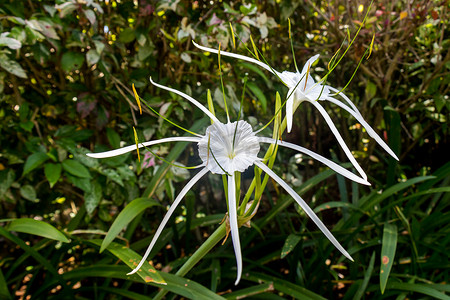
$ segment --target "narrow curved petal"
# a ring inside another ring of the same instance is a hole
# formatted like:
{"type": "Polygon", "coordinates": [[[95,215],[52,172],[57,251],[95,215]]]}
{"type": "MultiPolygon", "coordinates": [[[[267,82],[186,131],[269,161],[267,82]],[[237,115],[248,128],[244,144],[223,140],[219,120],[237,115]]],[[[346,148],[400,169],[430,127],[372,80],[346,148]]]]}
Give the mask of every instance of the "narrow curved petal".
{"type": "Polygon", "coordinates": [[[322,232],[339,251],[346,257],[350,260],[354,261],[348,252],[344,249],[327,228],[314,212],[300,196],[282,179],[277,175],[268,167],[262,162],[256,161],[255,164],[271,177],[290,194],[293,199],[298,203],[305,212],[318,227],[322,232]]]}
{"type": "Polygon", "coordinates": [[[287,128],[287,132],[290,133],[292,128],[294,108],[294,96],[295,92],[294,89],[289,89],[288,94],[286,95],[291,96],[287,99],[286,104],[286,114],[287,128]]]}
{"type": "MultiPolygon", "coordinates": [[[[275,75],[277,75],[274,70],[264,63],[255,59],[245,56],[225,51],[220,51],[220,55],[225,56],[236,58],[256,64],[262,67],[275,75]]],[[[193,44],[198,48],[204,51],[210,52],[213,53],[218,54],[218,50],[212,48],[201,46],[196,43],[193,40],[193,44]]]]}
{"type": "Polygon", "coordinates": [[[354,117],[355,117],[358,122],[364,127],[369,135],[370,136],[375,139],[376,142],[389,154],[398,161],[399,160],[396,154],[390,148],[385,142],[375,131],[364,119],[358,111],[355,111],[351,109],[347,106],[338,100],[331,97],[328,97],[325,99],[337,105],[342,108],[348,112],[354,117]]]}
{"type": "Polygon", "coordinates": [[[353,103],[344,93],[339,93],[340,92],[337,89],[330,86],[326,86],[331,90],[329,91],[332,91],[339,94],[352,108],[354,111],[362,117],[362,116],[359,111],[355,104],[353,104],[353,103]]]}
{"type": "Polygon", "coordinates": [[[327,166],[331,169],[343,176],[349,179],[358,183],[366,185],[370,185],[370,183],[366,180],[354,174],[348,170],[339,165],[332,161],[312,151],[303,147],[287,142],[264,137],[258,137],[259,142],[274,144],[295,150],[303,153],[319,161],[327,166]]]}
{"type": "Polygon", "coordinates": [[[315,55],[308,60],[305,64],[302,70],[302,73],[300,74],[305,74],[307,72],[308,68],[309,65],[311,67],[315,61],[319,58],[320,55],[318,54],[316,55],[315,55]]]}
{"type": "Polygon", "coordinates": [[[360,175],[361,175],[363,179],[367,180],[367,176],[354,157],[349,149],[345,143],[338,130],[331,119],[328,114],[325,110],[317,101],[312,101],[314,102],[311,102],[319,111],[322,115],[327,123],[330,129],[338,141],[341,147],[348,158],[360,175]]]}
{"type": "Polygon", "coordinates": [[[219,122],[219,120],[204,106],[199,102],[190,96],[182,92],[177,90],[154,82],[150,76],[150,82],[154,85],[160,88],[174,93],[179,95],[183,97],[187,100],[189,101],[203,111],[209,117],[215,122],[219,122]]]}
{"type": "MultiPolygon", "coordinates": [[[[173,137],[169,138],[165,138],[153,141],[143,142],[145,143],[139,143],[138,146],[139,148],[146,147],[157,144],[168,142],[198,142],[202,139],[201,138],[195,137],[173,137]]],[[[107,158],[116,156],[136,150],[136,145],[132,145],[121,148],[104,152],[96,153],[87,153],[86,155],[93,158],[107,158]]]]}
{"type": "Polygon", "coordinates": [[[237,278],[235,282],[235,286],[239,283],[242,273],[242,257],[240,243],[238,227],[237,211],[236,202],[236,195],[235,178],[234,171],[231,176],[227,176],[228,178],[228,209],[230,225],[231,235],[235,254],[236,258],[237,268],[237,278]]]}
{"type": "Polygon", "coordinates": [[[165,226],[169,220],[172,214],[186,194],[198,180],[202,178],[208,171],[208,169],[204,168],[191,179],[181,191],[172,204],[164,217],[157,230],[150,244],[140,262],[136,268],[126,275],[130,275],[136,273],[142,266],[149,255],[158,238],[162,232],[165,226]]]}

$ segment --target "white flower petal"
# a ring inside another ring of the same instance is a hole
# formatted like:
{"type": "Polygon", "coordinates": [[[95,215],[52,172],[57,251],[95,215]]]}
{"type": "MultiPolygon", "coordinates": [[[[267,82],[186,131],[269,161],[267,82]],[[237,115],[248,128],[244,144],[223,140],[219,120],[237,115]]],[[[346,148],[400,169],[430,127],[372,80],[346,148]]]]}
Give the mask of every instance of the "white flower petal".
{"type": "Polygon", "coordinates": [[[150,78],[150,82],[154,85],[158,87],[174,93],[179,95],[183,97],[187,100],[189,101],[200,109],[207,115],[215,122],[219,122],[219,120],[204,106],[199,102],[190,96],[182,92],[175,89],[170,88],[163,85],[158,84],[153,81],[151,77],[150,78]]]}
{"type": "Polygon", "coordinates": [[[236,195],[235,178],[234,171],[228,178],[228,203],[229,209],[228,209],[230,225],[231,235],[235,254],[236,258],[237,268],[237,278],[235,282],[235,286],[239,283],[242,273],[242,257],[240,243],[238,227],[237,211],[236,202],[236,195]]]}
{"type": "MultiPolygon", "coordinates": [[[[316,55],[315,55],[308,60],[305,64],[303,68],[301,73],[302,75],[306,73],[308,69],[308,66],[312,67],[313,63],[318,59],[320,55],[318,54],[316,55]]],[[[311,73],[311,68],[310,71],[311,73]]]]}
{"type": "MultiPolygon", "coordinates": [[[[146,147],[157,144],[168,142],[198,142],[202,139],[201,138],[195,137],[173,137],[169,138],[165,138],[157,140],[144,142],[145,143],[138,143],[138,147],[141,148],[145,146],[146,147]]],[[[132,145],[117,149],[99,153],[87,153],[86,155],[93,158],[107,158],[116,156],[136,150],[136,145],[132,145]]]]}
{"type": "Polygon", "coordinates": [[[397,156],[390,148],[385,142],[364,119],[358,111],[354,111],[344,104],[336,99],[332,98],[333,97],[329,97],[325,100],[327,100],[337,105],[345,110],[355,117],[358,122],[365,128],[369,136],[370,136],[375,139],[376,142],[389,154],[398,161],[399,160],[397,156]]]}
{"type": "Polygon", "coordinates": [[[198,180],[199,180],[208,172],[208,168],[204,168],[191,179],[181,191],[172,204],[160,224],[150,244],[140,262],[136,268],[126,275],[130,275],[136,273],[142,266],[149,255],[158,238],[162,232],[166,224],[169,220],[174,211],[186,194],[198,180]]]}
{"type": "Polygon", "coordinates": [[[285,182],[268,167],[262,162],[256,161],[255,164],[260,168],[267,174],[273,178],[276,182],[286,190],[301,207],[305,212],[318,227],[322,232],[339,251],[346,257],[350,260],[354,261],[348,252],[344,249],[327,228],[314,212],[300,196],[285,182]]]}
{"type": "Polygon", "coordinates": [[[339,93],[339,90],[330,86],[328,86],[329,90],[339,94],[352,108],[352,109],[362,117],[362,116],[357,108],[349,98],[343,93],[339,93]]]}
{"type": "MultiPolygon", "coordinates": [[[[262,67],[272,73],[276,75],[277,75],[276,71],[271,68],[266,64],[262,62],[252,58],[245,56],[225,51],[220,51],[220,55],[231,57],[254,63],[262,67]]],[[[198,48],[204,51],[210,52],[213,53],[218,54],[218,50],[212,48],[201,46],[196,43],[193,40],[193,44],[198,48]]]]}
{"type": "Polygon", "coordinates": [[[319,161],[327,166],[331,169],[343,176],[349,179],[358,183],[366,185],[370,185],[370,183],[366,180],[354,174],[348,170],[339,165],[332,161],[312,151],[303,147],[287,142],[264,137],[258,137],[259,142],[274,144],[295,150],[303,153],[319,161]]]}
{"type": "Polygon", "coordinates": [[[287,95],[290,96],[287,100],[286,103],[286,114],[287,128],[287,132],[290,133],[292,128],[293,119],[294,107],[294,97],[295,95],[294,88],[291,89],[290,88],[287,95]]]}
{"type": "Polygon", "coordinates": [[[338,141],[341,147],[348,158],[360,175],[361,175],[363,179],[367,180],[367,176],[354,157],[349,149],[345,143],[338,130],[331,119],[326,111],[317,101],[312,101],[314,102],[311,102],[319,111],[321,113],[332,132],[338,141]]]}

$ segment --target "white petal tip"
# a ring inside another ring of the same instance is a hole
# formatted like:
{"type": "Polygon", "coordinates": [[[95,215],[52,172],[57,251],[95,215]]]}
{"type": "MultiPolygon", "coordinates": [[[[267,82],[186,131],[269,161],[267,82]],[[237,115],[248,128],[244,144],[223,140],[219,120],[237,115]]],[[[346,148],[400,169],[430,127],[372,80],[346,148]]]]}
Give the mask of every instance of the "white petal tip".
{"type": "Polygon", "coordinates": [[[127,275],[131,275],[137,272],[137,269],[134,269],[134,270],[126,274],[127,275]]]}
{"type": "Polygon", "coordinates": [[[104,156],[103,153],[86,153],[86,156],[93,158],[104,158],[108,156],[104,156]]]}
{"type": "Polygon", "coordinates": [[[369,186],[371,186],[371,183],[366,180],[367,181],[362,182],[362,184],[369,186]]]}
{"type": "Polygon", "coordinates": [[[240,278],[236,280],[235,283],[236,287],[239,283],[240,281],[240,278]]]}
{"type": "Polygon", "coordinates": [[[292,123],[288,122],[287,125],[287,132],[290,133],[292,129],[292,123]]]}

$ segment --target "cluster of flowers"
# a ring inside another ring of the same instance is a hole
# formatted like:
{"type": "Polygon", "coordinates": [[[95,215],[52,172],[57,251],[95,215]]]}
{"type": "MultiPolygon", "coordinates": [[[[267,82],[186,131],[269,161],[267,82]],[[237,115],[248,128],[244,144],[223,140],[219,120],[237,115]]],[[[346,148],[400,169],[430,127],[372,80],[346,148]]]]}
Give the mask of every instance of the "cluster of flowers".
{"type": "Polygon", "coordinates": [[[211,120],[211,125],[207,127],[204,135],[193,133],[193,137],[173,137],[141,143],[102,153],[91,153],[87,155],[96,158],[105,158],[120,155],[140,148],[162,143],[179,141],[197,143],[198,151],[202,164],[198,167],[202,169],[186,184],[176,198],[161,222],[148,248],[137,267],[128,274],[133,274],[139,270],[151,251],[156,241],[178,205],[189,190],[207,173],[227,175],[228,222],[237,263],[237,276],[235,284],[239,283],[242,272],[242,260],[239,233],[238,209],[240,201],[240,192],[236,188],[236,177],[239,172],[243,172],[250,167],[255,166],[262,170],[287,191],[331,242],[344,256],[353,261],[352,257],[340,244],[304,200],[279,176],[266,164],[263,158],[257,157],[260,150],[260,143],[266,143],[292,149],[307,155],[319,161],[343,176],[358,183],[368,185],[367,176],[354,158],[331,119],[320,103],[325,100],[334,103],[351,114],[366,130],[368,134],[392,156],[397,159],[396,155],[365,121],[356,107],[347,96],[330,86],[314,81],[310,73],[311,66],[318,59],[319,55],[315,55],[307,61],[301,72],[279,72],[259,60],[245,56],[209,48],[194,43],[195,46],[204,51],[221,55],[236,58],[256,64],[277,76],[289,89],[285,103],[286,107],[286,122],[287,132],[291,131],[294,113],[301,102],[307,101],[316,107],[324,118],[348,158],[360,175],[355,174],[326,158],[303,147],[275,138],[258,136],[259,131],[254,131],[249,123],[244,120],[238,120],[231,122],[227,114],[227,122],[223,123],[209,110],[194,98],[179,91],[156,83],[150,77],[150,82],[157,87],[179,95],[204,112],[211,120]],[[344,100],[338,100],[337,94],[344,100]]]}

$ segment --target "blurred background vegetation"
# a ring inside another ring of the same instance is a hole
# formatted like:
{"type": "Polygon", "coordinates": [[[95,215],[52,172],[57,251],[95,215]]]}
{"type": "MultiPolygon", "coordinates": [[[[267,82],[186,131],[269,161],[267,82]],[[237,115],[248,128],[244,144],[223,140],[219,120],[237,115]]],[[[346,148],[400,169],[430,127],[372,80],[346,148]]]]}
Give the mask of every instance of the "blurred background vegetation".
{"type": "MultiPolygon", "coordinates": [[[[244,44],[251,36],[268,61],[275,69],[295,71],[289,44],[287,18],[291,19],[296,59],[300,66],[313,54],[322,54],[313,74],[323,76],[330,59],[349,33],[353,37],[369,5],[369,1],[313,1],[279,0],[236,2],[165,0],[74,0],[64,1],[0,0],[0,299],[50,299],[152,299],[162,286],[171,298],[338,299],[384,298],[391,299],[449,299],[450,238],[449,187],[449,55],[448,1],[377,1],[353,46],[327,81],[336,88],[345,86],[375,34],[373,54],[363,64],[345,92],[367,120],[400,157],[399,163],[387,156],[348,114],[331,105],[325,106],[372,182],[372,187],[360,186],[326,170],[322,165],[290,151],[279,151],[274,169],[306,199],[356,260],[353,264],[343,258],[307,218],[277,186],[269,184],[251,228],[240,228],[245,270],[240,284],[235,288],[235,260],[230,241],[216,247],[185,277],[173,275],[222,221],[226,208],[220,178],[208,175],[187,196],[150,256],[148,276],[126,276],[131,258],[139,259],[166,210],[191,173],[171,167],[147,154],[139,162],[135,153],[100,161],[85,157],[86,152],[106,150],[134,143],[132,125],[137,128],[141,141],[184,134],[148,110],[140,116],[130,87],[134,83],[140,95],[162,115],[199,133],[209,124],[202,114],[178,97],[149,85],[149,76],[206,103],[206,90],[210,89],[218,109],[222,102],[216,55],[200,52],[190,41],[247,55],[241,43],[233,50],[229,22],[244,44]]],[[[249,76],[243,112],[252,125],[264,124],[272,117],[276,90],[284,97],[288,90],[273,76],[250,64],[223,57],[225,90],[234,118],[238,113],[243,77],[249,76]]],[[[293,133],[284,138],[342,163],[347,161],[322,118],[305,102],[295,114],[293,133]]],[[[185,165],[197,164],[196,146],[166,144],[152,148],[157,154],[185,165]]]]}

